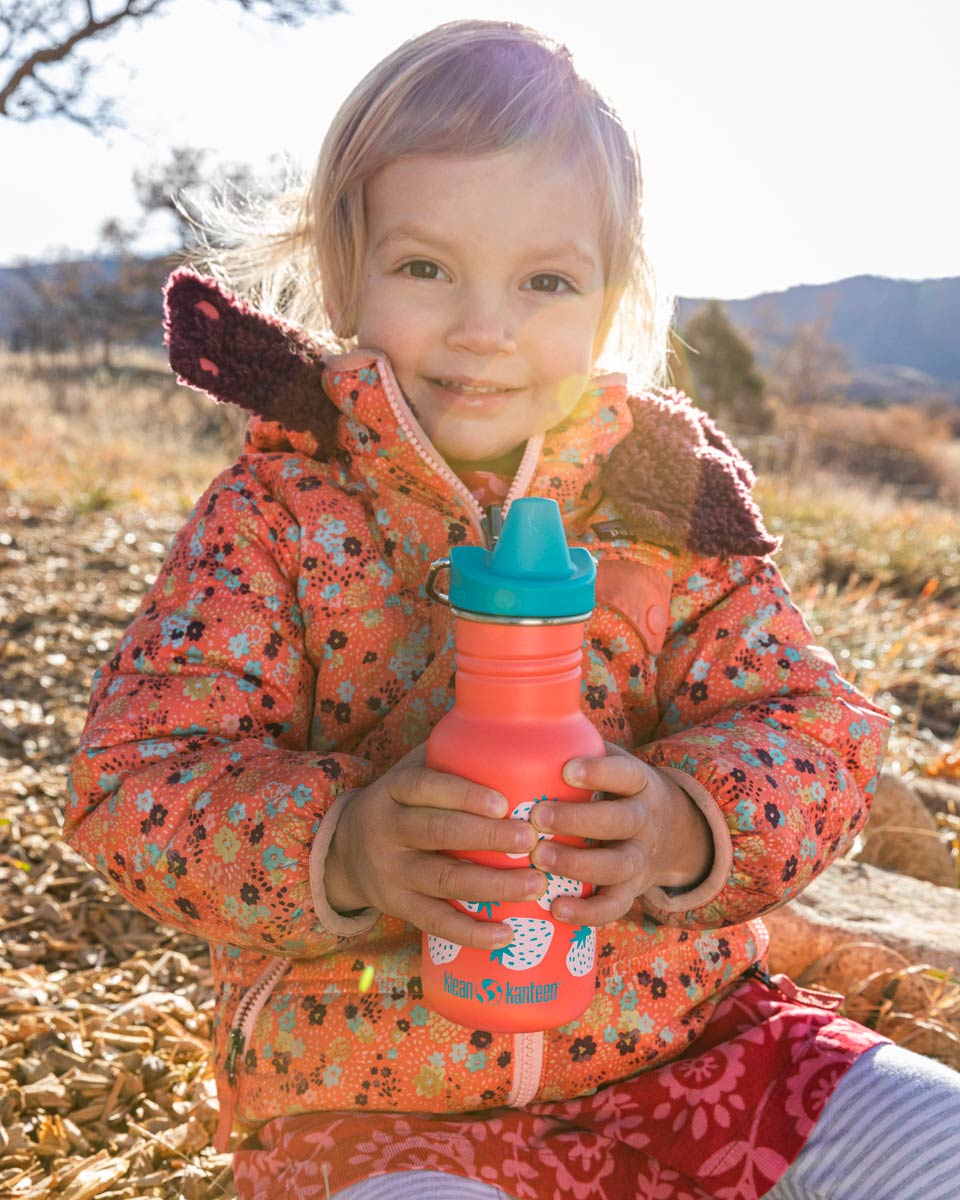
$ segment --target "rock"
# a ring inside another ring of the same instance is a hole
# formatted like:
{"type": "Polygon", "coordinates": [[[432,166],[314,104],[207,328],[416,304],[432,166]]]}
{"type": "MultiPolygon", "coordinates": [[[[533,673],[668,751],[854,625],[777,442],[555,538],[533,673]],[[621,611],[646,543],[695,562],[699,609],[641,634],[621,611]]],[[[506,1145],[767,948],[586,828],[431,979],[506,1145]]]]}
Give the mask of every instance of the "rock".
{"type": "MultiPolygon", "coordinates": [[[[860,862],[840,859],[813,881],[795,900],[765,915],[764,920],[771,934],[770,968],[796,979],[818,960],[836,953],[840,947],[869,943],[860,956],[865,974],[898,960],[901,966],[924,963],[952,971],[960,983],[960,890],[939,887],[860,862]]],[[[852,957],[847,965],[851,983],[857,967],[852,957]]]]}
{"type": "Polygon", "coordinates": [[[862,835],[865,844],[856,857],[861,861],[946,887],[957,887],[958,874],[948,847],[940,840],[938,825],[913,787],[892,773],[883,772],[871,806],[870,816],[862,835]]]}
{"type": "Polygon", "coordinates": [[[956,1032],[944,1031],[939,1012],[954,1008],[960,985],[960,891],[931,884],[856,861],[842,860],[832,865],[795,900],[763,917],[772,937],[768,968],[807,986],[823,986],[845,996],[844,1014],[913,1049],[960,1068],[956,1032]]]}

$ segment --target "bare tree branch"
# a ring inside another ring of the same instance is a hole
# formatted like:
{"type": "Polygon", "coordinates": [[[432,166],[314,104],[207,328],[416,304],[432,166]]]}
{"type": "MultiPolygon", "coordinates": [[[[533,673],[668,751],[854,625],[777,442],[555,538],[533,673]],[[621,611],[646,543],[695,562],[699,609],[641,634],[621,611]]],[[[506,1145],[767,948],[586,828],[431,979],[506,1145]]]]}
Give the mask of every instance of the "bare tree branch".
{"type": "Polygon", "coordinates": [[[204,210],[214,200],[226,196],[231,198],[276,195],[285,186],[286,170],[281,156],[273,156],[268,171],[255,172],[249,164],[223,161],[208,163],[210,151],[190,146],[172,147],[166,161],[134,173],[133,180],[136,195],[145,214],[164,213],[173,220],[181,248],[195,243],[198,220],[202,221],[204,210]]]}
{"type": "MultiPolygon", "coordinates": [[[[96,0],[13,0],[0,0],[0,30],[4,35],[0,56],[0,71],[8,72],[5,79],[0,73],[0,116],[25,122],[50,116],[64,116],[98,132],[108,125],[121,123],[113,117],[110,102],[100,101],[92,114],[83,110],[82,101],[88,94],[88,78],[93,66],[82,57],[79,49],[108,37],[122,25],[132,24],[163,11],[174,0],[130,0],[98,15],[96,0]],[[65,78],[60,71],[70,68],[73,74],[65,78]],[[44,70],[56,73],[53,79],[43,76],[44,70]]],[[[341,0],[232,0],[253,16],[286,26],[296,26],[308,20],[345,10],[341,0]]]]}
{"type": "MultiPolygon", "coordinates": [[[[41,67],[61,62],[68,57],[77,45],[84,41],[101,36],[112,30],[125,18],[141,18],[152,14],[165,5],[168,0],[128,0],[122,8],[100,18],[96,16],[89,1],[85,4],[89,18],[83,25],[73,29],[54,44],[41,47],[30,54],[17,65],[0,91],[0,115],[11,115],[9,110],[10,102],[27,79],[31,79],[48,95],[54,90],[36,75],[41,67]]],[[[40,31],[39,23],[35,21],[29,27],[30,31],[40,31]]],[[[47,26],[41,30],[45,35],[51,32],[47,26]]],[[[64,112],[65,108],[57,106],[53,111],[64,112]]],[[[71,104],[78,96],[67,97],[71,104]]],[[[66,18],[66,13],[62,11],[61,16],[66,18]]]]}

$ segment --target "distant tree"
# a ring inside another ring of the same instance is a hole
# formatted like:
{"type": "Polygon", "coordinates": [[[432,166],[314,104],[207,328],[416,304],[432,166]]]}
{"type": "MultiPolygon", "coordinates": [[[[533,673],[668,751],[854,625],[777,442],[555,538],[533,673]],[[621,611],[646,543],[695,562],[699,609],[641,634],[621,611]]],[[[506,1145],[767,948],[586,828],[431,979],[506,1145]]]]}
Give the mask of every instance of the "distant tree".
{"type": "Polygon", "coordinates": [[[774,409],[766,402],[764,379],[755,366],[753,352],[727,317],[723,307],[718,301],[711,301],[691,317],[682,331],[682,337],[688,346],[687,363],[692,380],[695,401],[722,426],[739,433],[757,433],[769,431],[774,421],[774,409]]]}
{"type": "Polygon", "coordinates": [[[180,249],[194,242],[194,224],[204,203],[221,194],[258,195],[279,190],[284,184],[283,165],[278,155],[271,158],[271,170],[266,179],[259,179],[250,164],[221,162],[212,164],[208,162],[210,151],[194,147],[182,146],[172,148],[169,159],[134,174],[133,181],[137,198],[146,215],[158,212],[167,213],[174,219],[180,249]]]}
{"type": "MultiPolygon", "coordinates": [[[[178,260],[177,253],[145,254],[137,247],[144,223],[126,224],[114,217],[102,223],[95,255],[82,260],[62,254],[48,262],[20,262],[15,286],[0,298],[0,305],[6,313],[11,346],[31,353],[38,368],[40,356],[70,349],[84,366],[95,352],[99,367],[112,369],[116,347],[158,342],[162,318],[161,297],[164,280],[178,260]]],[[[207,161],[209,151],[181,146],[173,150],[169,160],[134,176],[138,198],[146,216],[161,210],[176,218],[180,250],[191,243],[197,206],[224,188],[232,187],[244,194],[258,194],[284,183],[279,165],[274,163],[274,175],[264,180],[256,177],[250,165],[207,161]]]]}
{"type": "Polygon", "coordinates": [[[17,349],[33,352],[35,364],[42,353],[50,354],[70,349],[81,365],[87,364],[92,350],[97,353],[99,366],[112,369],[114,347],[158,340],[161,286],[168,267],[162,258],[143,258],[133,252],[134,233],[113,220],[102,226],[98,258],[78,260],[62,256],[51,262],[22,264],[17,272],[21,290],[16,306],[10,309],[11,342],[17,349]]]}
{"type": "Polygon", "coordinates": [[[818,320],[799,323],[771,356],[770,373],[776,382],[777,390],[788,405],[797,408],[819,403],[828,403],[841,399],[850,379],[847,358],[844,349],[827,336],[827,318],[821,316],[818,320]]]}
{"type": "Polygon", "coordinates": [[[163,257],[143,257],[134,252],[135,232],[115,219],[104,222],[100,232],[100,254],[95,262],[89,284],[87,327],[91,340],[99,346],[101,367],[113,367],[112,355],[115,346],[145,343],[158,338],[161,292],[168,265],[163,257]]]}
{"type": "MultiPolygon", "coordinates": [[[[121,124],[110,99],[87,100],[93,63],[82,54],[88,43],[101,42],[123,26],[129,26],[166,10],[175,0],[128,0],[124,3],[89,0],[0,0],[0,115],[23,122],[51,116],[64,116],[97,132],[121,124]]],[[[249,13],[281,25],[299,25],[303,21],[343,10],[341,0],[229,0],[249,13]]]]}
{"type": "Polygon", "coordinates": [[[4,295],[4,307],[8,314],[11,348],[17,351],[29,352],[32,356],[34,368],[38,368],[43,354],[54,354],[69,348],[68,333],[64,326],[56,287],[51,279],[57,266],[42,264],[23,264],[16,277],[16,284],[11,295],[4,295]]]}

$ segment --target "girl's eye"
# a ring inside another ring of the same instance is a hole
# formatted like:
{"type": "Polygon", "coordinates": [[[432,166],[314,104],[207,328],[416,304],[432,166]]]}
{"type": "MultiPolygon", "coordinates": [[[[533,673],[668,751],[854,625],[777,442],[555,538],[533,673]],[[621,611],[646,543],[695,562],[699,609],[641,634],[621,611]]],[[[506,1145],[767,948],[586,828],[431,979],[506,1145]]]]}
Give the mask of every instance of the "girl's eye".
{"type": "Polygon", "coordinates": [[[409,269],[411,277],[421,279],[436,279],[441,271],[438,265],[428,260],[414,260],[403,265],[399,270],[403,272],[409,269]]]}
{"type": "Polygon", "coordinates": [[[559,285],[568,290],[574,290],[569,282],[562,277],[558,275],[550,273],[543,273],[533,276],[530,282],[532,286],[532,290],[550,293],[556,293],[561,290],[559,285]]]}

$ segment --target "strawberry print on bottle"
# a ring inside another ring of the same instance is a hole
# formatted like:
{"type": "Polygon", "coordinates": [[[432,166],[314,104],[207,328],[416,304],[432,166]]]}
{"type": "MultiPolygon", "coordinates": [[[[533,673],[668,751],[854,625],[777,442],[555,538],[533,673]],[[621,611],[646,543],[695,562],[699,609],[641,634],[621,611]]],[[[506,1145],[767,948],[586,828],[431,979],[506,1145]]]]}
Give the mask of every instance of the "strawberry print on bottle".
{"type": "Polygon", "coordinates": [[[513,940],[506,946],[494,949],[490,954],[491,961],[496,962],[508,969],[516,971],[528,970],[540,964],[547,954],[554,934],[555,926],[552,921],[532,918],[516,917],[508,917],[503,921],[513,929],[513,940]]]}
{"type": "Polygon", "coordinates": [[[461,945],[434,935],[428,935],[428,950],[431,961],[436,965],[441,965],[451,962],[456,959],[462,948],[461,945]]]}
{"type": "Polygon", "coordinates": [[[553,901],[560,896],[568,896],[579,897],[583,895],[584,885],[582,881],[544,871],[547,882],[547,887],[543,895],[539,896],[536,901],[538,905],[546,911],[550,911],[553,901]]]}
{"type": "Polygon", "coordinates": [[[473,902],[461,900],[452,901],[455,906],[475,914],[482,913],[490,920],[494,920],[492,911],[493,907],[500,907],[499,901],[489,901],[473,902]]]}
{"type": "Polygon", "coordinates": [[[566,965],[572,975],[576,977],[581,977],[593,970],[596,957],[596,931],[594,927],[582,926],[575,930],[571,939],[571,947],[566,956],[566,965]]]}

